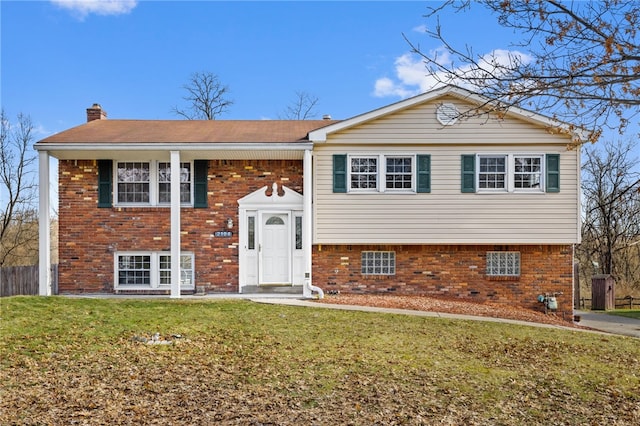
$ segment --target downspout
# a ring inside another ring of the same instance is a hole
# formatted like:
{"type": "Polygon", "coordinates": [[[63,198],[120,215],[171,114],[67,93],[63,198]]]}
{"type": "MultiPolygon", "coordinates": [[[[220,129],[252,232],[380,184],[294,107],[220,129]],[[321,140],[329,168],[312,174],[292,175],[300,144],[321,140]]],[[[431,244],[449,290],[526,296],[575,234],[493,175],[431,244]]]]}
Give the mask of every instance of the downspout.
{"type": "Polygon", "coordinates": [[[312,154],[310,149],[304,150],[303,175],[303,239],[305,272],[304,277],[303,296],[311,299],[313,292],[316,292],[318,299],[324,299],[324,294],[323,290],[312,283],[312,226],[313,222],[312,205],[312,154]]]}

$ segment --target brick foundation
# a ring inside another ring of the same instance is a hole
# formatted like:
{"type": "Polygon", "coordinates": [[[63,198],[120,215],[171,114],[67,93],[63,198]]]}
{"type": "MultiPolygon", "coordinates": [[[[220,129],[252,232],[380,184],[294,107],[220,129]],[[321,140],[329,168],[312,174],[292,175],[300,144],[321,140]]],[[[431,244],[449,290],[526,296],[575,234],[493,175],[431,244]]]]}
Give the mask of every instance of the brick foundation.
{"type": "Polygon", "coordinates": [[[313,283],[327,291],[339,291],[345,293],[382,293],[404,295],[430,295],[465,299],[483,302],[488,301],[536,309],[541,307],[536,298],[541,293],[562,291],[565,295],[558,297],[559,311],[572,311],[573,254],[571,245],[511,245],[507,246],[485,245],[471,246],[427,245],[423,246],[411,245],[396,246],[376,245],[331,246],[321,245],[313,247],[313,283]],[[517,277],[489,277],[485,275],[486,267],[485,257],[487,251],[519,251],[521,255],[521,275],[517,277]],[[361,251],[396,251],[396,274],[391,276],[361,275],[361,251]]]}

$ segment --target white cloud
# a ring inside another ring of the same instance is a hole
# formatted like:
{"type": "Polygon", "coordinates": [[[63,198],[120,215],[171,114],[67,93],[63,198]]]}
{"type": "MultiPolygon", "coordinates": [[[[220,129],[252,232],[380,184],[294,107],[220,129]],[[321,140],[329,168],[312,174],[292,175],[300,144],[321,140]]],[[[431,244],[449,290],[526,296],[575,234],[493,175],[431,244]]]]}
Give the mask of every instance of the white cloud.
{"type": "Polygon", "coordinates": [[[380,97],[395,97],[404,98],[411,97],[429,90],[437,85],[437,81],[426,75],[426,70],[424,62],[418,57],[409,53],[406,53],[396,59],[394,63],[396,78],[392,79],[387,77],[379,78],[375,83],[373,96],[380,97]]]}
{"type": "Polygon", "coordinates": [[[421,25],[417,26],[412,29],[413,32],[423,33],[427,32],[427,26],[423,24],[424,25],[421,25]]]}
{"type": "Polygon", "coordinates": [[[52,3],[62,8],[70,11],[81,19],[84,19],[88,14],[107,15],[129,14],[137,5],[137,0],[51,0],[52,3]]]}
{"type": "MultiPolygon", "coordinates": [[[[440,82],[447,81],[445,73],[438,73],[437,78],[428,74],[426,66],[421,56],[409,53],[405,53],[394,61],[395,78],[383,77],[376,80],[373,95],[377,97],[394,97],[405,98],[425,92],[444,84],[440,82]]],[[[494,75],[506,74],[506,67],[516,61],[526,64],[532,61],[532,57],[522,52],[497,49],[487,54],[482,56],[479,62],[494,75]]],[[[451,67],[453,60],[449,53],[443,47],[428,52],[429,57],[446,68],[451,67]]],[[[469,84],[459,80],[448,80],[449,83],[474,90],[469,84]]],[[[467,64],[457,69],[464,73],[469,73],[471,69],[467,64]]]]}

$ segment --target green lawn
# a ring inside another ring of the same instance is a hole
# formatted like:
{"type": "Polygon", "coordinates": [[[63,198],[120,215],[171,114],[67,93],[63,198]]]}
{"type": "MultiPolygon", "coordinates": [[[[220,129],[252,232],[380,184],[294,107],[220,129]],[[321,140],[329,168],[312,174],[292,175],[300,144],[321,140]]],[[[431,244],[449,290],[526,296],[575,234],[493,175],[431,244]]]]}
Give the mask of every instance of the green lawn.
{"type": "Polygon", "coordinates": [[[640,319],[640,310],[636,309],[633,310],[629,309],[619,309],[617,310],[609,311],[605,312],[608,314],[627,317],[631,318],[640,319]]]}
{"type": "Polygon", "coordinates": [[[248,425],[375,424],[531,425],[640,424],[640,345],[637,339],[579,332],[481,322],[258,304],[246,301],[86,299],[17,297],[0,299],[0,424],[161,424],[184,425],[232,424],[248,425]],[[142,341],[157,332],[163,336],[182,335],[170,345],[149,345],[142,341]]]}

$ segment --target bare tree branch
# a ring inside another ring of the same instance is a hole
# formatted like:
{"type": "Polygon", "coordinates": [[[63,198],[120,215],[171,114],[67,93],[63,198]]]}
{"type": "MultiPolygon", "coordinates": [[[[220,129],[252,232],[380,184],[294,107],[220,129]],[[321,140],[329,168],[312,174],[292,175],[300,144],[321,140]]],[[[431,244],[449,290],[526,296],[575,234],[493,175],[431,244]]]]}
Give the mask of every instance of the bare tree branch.
{"type": "Polygon", "coordinates": [[[431,8],[425,18],[435,21],[435,25],[426,32],[440,43],[449,60],[445,62],[441,55],[423,51],[405,36],[412,52],[424,59],[428,76],[443,84],[457,84],[482,94],[504,108],[514,106],[541,111],[557,119],[573,123],[589,131],[589,139],[594,142],[601,135],[603,127],[615,128],[622,134],[631,120],[640,114],[640,2],[632,0],[604,0],[596,2],[566,2],[554,0],[447,0],[441,5],[431,8]],[[521,40],[512,45],[527,51],[495,51],[480,56],[468,46],[455,46],[448,42],[437,16],[446,11],[465,13],[478,6],[484,7],[492,12],[501,26],[513,29],[523,36],[521,40]]]}
{"type": "Polygon", "coordinates": [[[279,115],[279,119],[296,120],[306,120],[313,119],[318,116],[315,108],[320,100],[317,97],[304,91],[295,91],[295,98],[285,109],[283,113],[279,115]]]}
{"type": "Polygon", "coordinates": [[[621,143],[606,142],[597,149],[585,150],[585,161],[583,165],[583,193],[585,212],[582,235],[583,241],[579,248],[578,252],[584,264],[597,264],[593,271],[597,273],[613,274],[619,279],[631,285],[640,288],[640,258],[634,258],[633,253],[637,252],[636,245],[640,245],[640,181],[640,173],[637,169],[638,159],[632,158],[633,142],[621,143]]]}
{"type": "Polygon", "coordinates": [[[0,206],[0,267],[9,264],[16,265],[32,263],[34,251],[37,259],[38,232],[37,215],[35,207],[36,195],[36,187],[34,172],[31,168],[36,158],[30,150],[33,139],[33,131],[34,127],[30,118],[23,114],[18,114],[16,125],[12,125],[3,110],[0,114],[0,193],[3,201],[0,206]]]}
{"type": "Polygon", "coordinates": [[[227,111],[229,107],[233,104],[233,101],[227,98],[229,91],[228,86],[222,84],[217,75],[210,72],[196,72],[191,75],[188,83],[183,86],[187,93],[183,98],[188,103],[187,107],[183,108],[174,107],[173,112],[178,115],[190,120],[213,120],[218,116],[227,111]]]}

